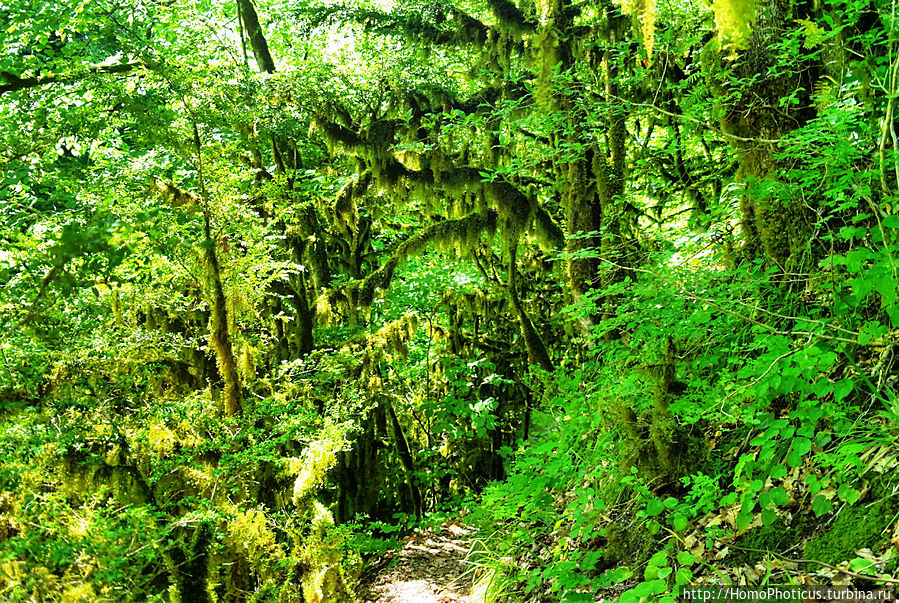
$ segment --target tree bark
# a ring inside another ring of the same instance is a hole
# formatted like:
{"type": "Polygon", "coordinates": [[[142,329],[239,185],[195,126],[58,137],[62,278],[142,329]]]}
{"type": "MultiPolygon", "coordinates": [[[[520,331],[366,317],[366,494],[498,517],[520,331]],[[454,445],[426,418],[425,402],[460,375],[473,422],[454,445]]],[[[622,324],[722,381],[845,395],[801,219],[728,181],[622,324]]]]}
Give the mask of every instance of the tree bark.
{"type": "Polygon", "coordinates": [[[529,363],[540,366],[544,371],[551,372],[555,369],[543,341],[523,307],[517,291],[517,242],[513,242],[510,251],[510,260],[508,276],[508,287],[509,297],[516,314],[527,351],[529,363]]]}
{"type": "Polygon", "coordinates": [[[266,73],[274,73],[276,68],[265,37],[258,20],[258,15],[252,0],[238,0],[238,7],[241,21],[249,39],[259,70],[266,73]]]}
{"type": "Polygon", "coordinates": [[[242,389],[237,369],[229,328],[226,301],[218,256],[216,252],[216,242],[212,232],[209,196],[205,184],[205,178],[202,161],[202,148],[197,123],[193,123],[194,142],[197,155],[197,168],[202,198],[202,207],[204,222],[204,240],[205,258],[209,266],[212,289],[211,295],[210,344],[216,356],[218,367],[224,381],[225,404],[225,414],[230,417],[242,413],[242,389]]]}
{"type": "Polygon", "coordinates": [[[414,473],[415,469],[414,461],[408,443],[389,398],[384,396],[381,403],[386,405],[391,422],[395,445],[402,464],[406,473],[406,480],[411,496],[414,514],[418,517],[422,517],[422,499],[420,491],[416,482],[414,473]]]}
{"type": "Polygon", "coordinates": [[[133,62],[115,65],[103,65],[90,67],[83,73],[72,75],[39,76],[27,78],[22,78],[7,72],[0,72],[0,76],[8,83],[0,85],[0,95],[9,92],[27,89],[55,83],[71,83],[79,80],[88,75],[126,73],[135,70],[143,64],[137,62],[133,62]]]}

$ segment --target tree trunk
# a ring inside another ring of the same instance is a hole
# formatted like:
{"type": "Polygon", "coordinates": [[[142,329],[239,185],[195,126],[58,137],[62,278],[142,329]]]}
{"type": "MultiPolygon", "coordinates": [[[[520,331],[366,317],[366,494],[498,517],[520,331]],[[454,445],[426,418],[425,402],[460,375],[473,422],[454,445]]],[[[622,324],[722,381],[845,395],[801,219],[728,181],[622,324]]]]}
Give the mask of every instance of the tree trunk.
{"type": "Polygon", "coordinates": [[[388,397],[384,396],[381,399],[381,403],[385,405],[391,421],[394,440],[398,454],[406,474],[406,481],[412,501],[412,510],[416,517],[421,517],[423,511],[421,494],[415,479],[415,470],[414,461],[408,443],[393,407],[388,397]]]}
{"type": "Polygon", "coordinates": [[[554,367],[542,339],[524,309],[519,297],[517,289],[517,242],[511,242],[508,278],[508,290],[509,298],[516,314],[527,351],[529,363],[540,366],[545,371],[552,372],[554,367]]]}
{"type": "Polygon", "coordinates": [[[217,364],[225,385],[225,412],[228,417],[239,414],[242,410],[242,390],[237,370],[229,328],[225,295],[221,277],[221,270],[211,229],[208,205],[204,201],[204,227],[205,239],[204,243],[206,260],[209,265],[212,288],[212,311],[210,321],[210,344],[216,356],[217,364]]]}
{"type": "Polygon", "coordinates": [[[238,9],[243,27],[249,39],[259,70],[266,73],[274,73],[276,69],[266,39],[259,23],[258,16],[252,0],[238,0],[238,9]]]}

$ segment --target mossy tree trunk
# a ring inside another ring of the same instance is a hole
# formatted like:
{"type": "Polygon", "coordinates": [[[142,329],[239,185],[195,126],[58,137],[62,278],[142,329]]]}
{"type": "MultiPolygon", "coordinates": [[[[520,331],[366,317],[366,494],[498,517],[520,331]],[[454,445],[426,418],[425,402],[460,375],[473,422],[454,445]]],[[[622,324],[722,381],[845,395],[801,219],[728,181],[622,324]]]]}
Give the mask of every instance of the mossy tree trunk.
{"type": "MultiPolygon", "coordinates": [[[[557,148],[583,149],[578,156],[555,162],[554,169],[565,181],[564,201],[568,234],[575,236],[568,240],[566,250],[572,256],[567,267],[569,286],[576,302],[582,299],[589,290],[609,284],[622,276],[618,270],[606,271],[607,279],[601,279],[600,257],[625,265],[629,262],[624,253],[633,243],[624,239],[629,234],[621,224],[627,217],[622,201],[626,175],[627,114],[619,87],[619,45],[628,20],[611,1],[601,4],[604,15],[598,41],[603,52],[594,55],[589,45],[577,46],[572,15],[576,13],[573,4],[562,0],[551,0],[544,5],[537,37],[540,42],[539,80],[542,91],[538,96],[547,111],[558,112],[565,117],[563,129],[554,142],[557,148]],[[604,82],[603,119],[605,123],[604,146],[598,144],[589,130],[583,127],[593,117],[584,113],[582,101],[573,97],[568,90],[557,88],[552,80],[556,70],[569,73],[582,58],[603,75],[604,82]],[[588,56],[579,58],[578,52],[588,56]]],[[[580,315],[579,324],[585,334],[604,312],[599,308],[597,313],[580,315]]]]}
{"type": "Polygon", "coordinates": [[[753,25],[747,48],[739,53],[735,61],[730,60],[731,50],[720,50],[713,60],[711,74],[717,71],[730,71],[731,78],[752,83],[736,96],[733,90],[720,87],[714,90],[721,99],[738,98],[737,102],[729,102],[721,126],[730,137],[739,159],[737,178],[750,189],[740,199],[740,222],[743,239],[742,256],[749,258],[760,258],[786,272],[797,272],[810,265],[809,242],[814,214],[803,199],[796,197],[781,174],[789,167],[776,158],[779,140],[793,130],[806,124],[815,114],[811,94],[822,72],[822,66],[816,62],[786,64],[789,59],[778,55],[777,46],[798,19],[809,16],[802,5],[774,0],[768,0],[757,8],[758,17],[753,25]],[[784,104],[781,99],[795,94],[795,102],[784,104]],[[761,181],[766,181],[766,186],[751,188],[761,181]]]}
{"type": "Polygon", "coordinates": [[[219,370],[224,382],[224,409],[227,416],[234,416],[242,413],[242,388],[234,354],[221,268],[217,251],[217,242],[212,231],[212,213],[208,191],[205,184],[201,141],[197,124],[193,123],[194,142],[197,158],[196,166],[200,184],[204,230],[204,240],[203,244],[205,259],[209,269],[211,314],[210,319],[210,346],[213,348],[219,370]]]}
{"type": "Polygon", "coordinates": [[[397,452],[406,475],[406,482],[411,502],[410,510],[417,517],[421,517],[423,512],[422,498],[415,473],[416,469],[412,453],[407,439],[389,397],[383,396],[380,403],[384,405],[390,420],[393,438],[397,452]]]}
{"type": "Polygon", "coordinates": [[[517,242],[515,242],[510,249],[510,253],[508,273],[508,292],[509,298],[518,320],[522,337],[525,343],[529,363],[538,366],[545,371],[552,372],[554,367],[543,341],[526,311],[520,299],[518,291],[517,242]]]}

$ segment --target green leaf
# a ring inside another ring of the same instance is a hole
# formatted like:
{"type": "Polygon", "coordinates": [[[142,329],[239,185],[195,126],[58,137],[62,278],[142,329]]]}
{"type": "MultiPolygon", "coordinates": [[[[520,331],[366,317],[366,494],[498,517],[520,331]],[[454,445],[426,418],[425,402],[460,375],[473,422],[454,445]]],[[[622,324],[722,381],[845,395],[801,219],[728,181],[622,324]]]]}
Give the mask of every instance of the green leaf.
{"type": "Polygon", "coordinates": [[[619,603],[637,603],[640,599],[640,595],[639,595],[633,591],[636,589],[632,589],[624,591],[618,599],[619,603]]]}
{"type": "Polygon", "coordinates": [[[692,580],[693,576],[693,572],[686,568],[680,568],[677,572],[675,578],[675,583],[682,586],[688,584],[692,580]]]}
{"type": "Polygon", "coordinates": [[[646,517],[653,517],[658,515],[664,510],[664,506],[662,502],[658,499],[651,499],[647,505],[646,510],[646,517]]]}
{"type": "Polygon", "coordinates": [[[775,523],[777,518],[775,511],[771,509],[765,508],[761,513],[761,519],[764,526],[769,526],[775,523]]]}
{"type": "Polygon", "coordinates": [[[792,440],[792,447],[794,451],[798,454],[803,456],[807,454],[811,451],[812,447],[811,440],[805,437],[797,437],[792,440]]]}
{"type": "Polygon", "coordinates": [[[636,603],[640,600],[641,596],[635,592],[634,593],[635,589],[630,589],[621,594],[619,598],[619,603],[636,603]]]}
{"type": "Polygon", "coordinates": [[[688,519],[683,515],[679,513],[675,513],[672,517],[672,523],[675,531],[680,531],[686,528],[689,524],[688,519]]]}
{"type": "Polygon", "coordinates": [[[787,495],[786,490],[782,487],[773,487],[769,492],[769,494],[773,503],[778,506],[783,506],[787,501],[787,495]]]}
{"type": "Polygon", "coordinates": [[[788,469],[784,465],[778,464],[773,467],[769,473],[769,477],[773,479],[780,479],[787,475],[788,469]]]}
{"type": "Polygon", "coordinates": [[[630,579],[633,575],[633,572],[627,567],[622,566],[610,571],[607,576],[611,582],[616,583],[620,583],[630,579]]]}
{"type": "Polygon", "coordinates": [[[649,565],[660,567],[666,564],[668,559],[668,554],[666,550],[662,550],[655,553],[648,561],[649,565]]]}
{"type": "Polygon", "coordinates": [[[832,502],[823,495],[819,494],[812,502],[812,508],[816,516],[820,517],[830,512],[832,508],[832,502]]]}
{"type": "Polygon", "coordinates": [[[755,517],[754,513],[751,511],[746,512],[742,510],[738,514],[736,520],[736,526],[738,530],[743,530],[747,528],[755,517]]]}
{"type": "Polygon", "coordinates": [[[847,502],[851,505],[857,502],[860,496],[860,492],[856,490],[847,484],[844,483],[839,486],[837,493],[839,497],[843,500],[847,502]]]}
{"type": "Polygon", "coordinates": [[[853,389],[854,385],[853,381],[848,379],[844,379],[834,384],[834,400],[838,402],[845,398],[853,389]]]}
{"type": "Polygon", "coordinates": [[[798,454],[795,450],[791,450],[787,455],[787,462],[790,467],[800,467],[803,462],[802,455],[798,454]]]}
{"type": "Polygon", "coordinates": [[[815,436],[815,444],[820,447],[824,446],[832,440],[832,434],[828,431],[818,432],[815,436]]]}
{"type": "Polygon", "coordinates": [[[645,597],[663,592],[666,590],[666,584],[664,580],[656,579],[655,580],[645,581],[639,584],[630,591],[631,592],[638,597],[645,597]]]}
{"type": "Polygon", "coordinates": [[[800,427],[797,431],[797,435],[801,437],[808,438],[812,438],[815,434],[815,428],[811,425],[807,424],[800,427]]]}
{"type": "Polygon", "coordinates": [[[677,554],[677,559],[678,563],[685,566],[690,566],[692,565],[697,561],[694,555],[687,551],[679,551],[677,554]]]}
{"type": "Polygon", "coordinates": [[[864,572],[872,573],[876,565],[869,560],[862,558],[856,558],[849,561],[849,566],[852,571],[857,572],[866,573],[864,572]]]}

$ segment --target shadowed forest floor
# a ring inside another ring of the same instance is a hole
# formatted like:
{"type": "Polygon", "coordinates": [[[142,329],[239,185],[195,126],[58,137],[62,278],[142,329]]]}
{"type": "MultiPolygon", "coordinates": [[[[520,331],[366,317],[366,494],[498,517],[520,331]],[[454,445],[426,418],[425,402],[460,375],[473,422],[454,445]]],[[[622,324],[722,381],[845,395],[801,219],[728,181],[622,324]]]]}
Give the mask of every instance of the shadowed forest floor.
{"type": "Polygon", "coordinates": [[[431,529],[418,532],[407,538],[403,548],[383,561],[380,569],[363,581],[359,600],[368,603],[470,603],[471,566],[464,561],[471,545],[472,530],[453,524],[445,524],[439,530],[431,529]]]}

